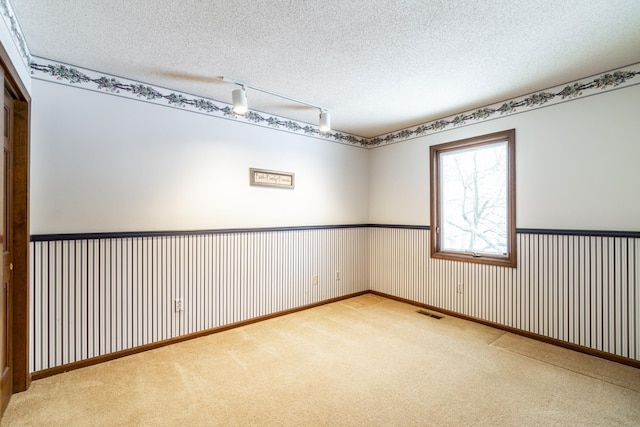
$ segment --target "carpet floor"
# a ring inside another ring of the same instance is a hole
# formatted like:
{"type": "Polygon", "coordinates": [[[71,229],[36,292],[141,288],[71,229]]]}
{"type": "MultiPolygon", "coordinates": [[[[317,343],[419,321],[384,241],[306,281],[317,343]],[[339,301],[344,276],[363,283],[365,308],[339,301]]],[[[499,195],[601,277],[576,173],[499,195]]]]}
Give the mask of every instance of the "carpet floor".
{"type": "Polygon", "coordinates": [[[368,294],[35,381],[28,391],[14,395],[1,422],[3,426],[153,426],[173,425],[210,426],[529,426],[640,426],[640,370],[500,331],[492,328],[448,316],[438,320],[417,313],[418,307],[368,294]]]}

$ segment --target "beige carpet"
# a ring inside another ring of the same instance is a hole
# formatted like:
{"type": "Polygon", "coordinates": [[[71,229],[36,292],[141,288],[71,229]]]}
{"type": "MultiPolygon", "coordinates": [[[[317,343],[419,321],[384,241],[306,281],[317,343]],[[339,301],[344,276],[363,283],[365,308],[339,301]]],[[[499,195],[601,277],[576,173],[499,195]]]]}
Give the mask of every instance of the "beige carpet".
{"type": "Polygon", "coordinates": [[[640,425],[640,370],[580,354],[451,317],[438,320],[416,313],[416,307],[368,294],[359,297],[78,370],[34,382],[27,392],[14,395],[2,421],[2,426],[178,426],[252,425],[259,426],[297,425],[302,426],[491,426],[640,425]]]}

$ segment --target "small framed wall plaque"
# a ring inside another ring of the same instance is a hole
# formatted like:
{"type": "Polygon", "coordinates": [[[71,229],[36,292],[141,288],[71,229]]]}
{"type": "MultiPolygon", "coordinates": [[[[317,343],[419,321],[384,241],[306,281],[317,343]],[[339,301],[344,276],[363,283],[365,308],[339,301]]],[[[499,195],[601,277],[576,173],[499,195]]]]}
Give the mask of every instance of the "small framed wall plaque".
{"type": "Polygon", "coordinates": [[[295,182],[295,175],[294,173],[278,171],[250,168],[250,185],[276,187],[293,189],[295,182]]]}

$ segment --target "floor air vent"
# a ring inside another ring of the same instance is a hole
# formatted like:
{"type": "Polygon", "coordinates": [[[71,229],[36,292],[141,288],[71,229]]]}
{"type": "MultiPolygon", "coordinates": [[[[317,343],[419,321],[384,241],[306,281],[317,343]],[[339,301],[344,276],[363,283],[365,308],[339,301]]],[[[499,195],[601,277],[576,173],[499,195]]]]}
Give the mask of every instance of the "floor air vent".
{"type": "Polygon", "coordinates": [[[434,318],[439,320],[439,319],[443,318],[443,316],[436,314],[423,310],[418,310],[417,313],[430,317],[434,318]]]}

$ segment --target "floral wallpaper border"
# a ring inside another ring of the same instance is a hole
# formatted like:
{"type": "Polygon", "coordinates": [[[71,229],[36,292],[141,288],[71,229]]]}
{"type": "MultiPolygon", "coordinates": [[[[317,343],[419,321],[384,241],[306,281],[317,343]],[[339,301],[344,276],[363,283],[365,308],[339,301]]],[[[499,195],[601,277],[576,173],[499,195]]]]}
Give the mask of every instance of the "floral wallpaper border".
{"type": "Polygon", "coordinates": [[[366,146],[368,139],[336,131],[323,133],[317,126],[277,116],[273,116],[258,112],[250,111],[243,115],[234,113],[230,104],[225,103],[153,86],[143,83],[103,74],[97,75],[92,71],[69,65],[33,57],[30,67],[32,76],[38,79],[63,83],[68,85],[77,86],[96,91],[109,93],[129,98],[136,99],[177,108],[182,108],[196,112],[227,118],[267,127],[352,145],[366,146]]]}
{"type": "Polygon", "coordinates": [[[170,106],[188,109],[202,113],[223,117],[329,140],[336,142],[368,148],[391,144],[498,117],[568,101],[583,96],[605,92],[622,86],[640,84],[640,79],[633,81],[640,73],[640,63],[586,79],[517,98],[400,130],[376,137],[366,138],[336,131],[324,133],[320,132],[317,126],[284,118],[251,111],[244,115],[236,115],[229,104],[155,87],[142,83],[123,79],[108,75],[90,76],[95,72],[68,65],[34,57],[30,65],[32,75],[38,79],[60,82],[70,85],[81,85],[86,88],[170,106]]]}
{"type": "Polygon", "coordinates": [[[504,116],[528,110],[532,110],[546,106],[561,103],[581,97],[606,92],[622,86],[632,86],[640,83],[640,79],[629,81],[640,75],[640,63],[599,75],[587,78],[583,81],[576,81],[565,85],[561,85],[539,92],[530,94],[462,113],[375,137],[368,139],[368,147],[386,145],[462,126],[471,124],[499,116],[504,116]]]}
{"type": "Polygon", "coordinates": [[[2,13],[2,17],[10,32],[14,42],[26,66],[31,63],[31,56],[19,23],[9,0],[0,0],[0,9],[2,13]]]}

